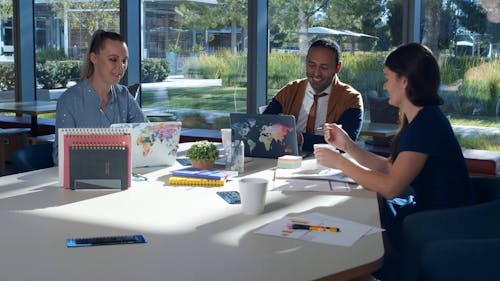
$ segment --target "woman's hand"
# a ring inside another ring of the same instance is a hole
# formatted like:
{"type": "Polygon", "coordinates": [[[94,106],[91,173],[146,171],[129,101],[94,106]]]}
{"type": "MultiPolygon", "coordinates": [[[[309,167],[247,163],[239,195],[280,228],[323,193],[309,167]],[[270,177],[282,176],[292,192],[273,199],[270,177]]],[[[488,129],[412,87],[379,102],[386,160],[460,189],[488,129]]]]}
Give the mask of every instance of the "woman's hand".
{"type": "Polygon", "coordinates": [[[334,123],[325,123],[324,128],[324,137],[326,142],[331,145],[343,151],[347,151],[349,146],[352,142],[352,141],[346,132],[343,130],[341,125],[338,125],[334,123]]]}
{"type": "Polygon", "coordinates": [[[314,153],[316,160],[319,165],[327,167],[336,169],[340,169],[339,165],[340,159],[339,157],[344,157],[338,152],[328,148],[324,148],[320,147],[321,148],[315,148],[314,153]]]}

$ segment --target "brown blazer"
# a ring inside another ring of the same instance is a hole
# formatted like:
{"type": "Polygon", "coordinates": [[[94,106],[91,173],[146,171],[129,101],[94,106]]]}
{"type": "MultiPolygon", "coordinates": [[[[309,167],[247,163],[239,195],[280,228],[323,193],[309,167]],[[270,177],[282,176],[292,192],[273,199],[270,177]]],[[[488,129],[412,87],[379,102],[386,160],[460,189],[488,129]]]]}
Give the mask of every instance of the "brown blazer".
{"type": "MultiPolygon", "coordinates": [[[[337,75],[335,75],[332,81],[332,89],[329,96],[326,122],[329,123],[337,122],[340,117],[347,109],[356,108],[363,110],[363,105],[362,96],[359,92],[349,85],[342,82],[338,79],[337,75]]],[[[297,120],[303,101],[308,81],[305,77],[304,79],[296,80],[289,83],[278,92],[274,98],[280,103],[283,109],[283,114],[287,114],[294,115],[297,120]]]]}

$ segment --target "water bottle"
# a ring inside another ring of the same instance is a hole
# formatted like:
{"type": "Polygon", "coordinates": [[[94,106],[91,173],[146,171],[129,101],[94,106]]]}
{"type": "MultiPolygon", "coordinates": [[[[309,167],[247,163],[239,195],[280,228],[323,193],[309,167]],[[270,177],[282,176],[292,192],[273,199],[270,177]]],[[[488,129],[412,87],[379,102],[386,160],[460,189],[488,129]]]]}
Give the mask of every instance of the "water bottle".
{"type": "Polygon", "coordinates": [[[238,173],[243,173],[244,171],[244,142],[241,140],[237,140],[233,142],[232,143],[231,151],[230,160],[231,158],[230,165],[230,170],[234,171],[238,171],[238,173]]]}

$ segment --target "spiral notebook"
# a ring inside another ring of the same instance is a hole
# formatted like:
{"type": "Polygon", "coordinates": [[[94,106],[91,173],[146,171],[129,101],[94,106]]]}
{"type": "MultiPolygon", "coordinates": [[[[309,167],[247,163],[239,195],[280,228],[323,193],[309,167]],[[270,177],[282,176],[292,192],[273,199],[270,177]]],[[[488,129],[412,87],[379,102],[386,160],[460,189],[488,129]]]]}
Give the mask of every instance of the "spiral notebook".
{"type": "Polygon", "coordinates": [[[131,184],[131,138],[130,129],[126,128],[61,128],[58,130],[59,136],[59,177],[60,183],[64,188],[79,189],[113,188],[120,189],[127,189],[131,184]]]}
{"type": "Polygon", "coordinates": [[[112,124],[110,128],[130,128],[132,137],[132,167],[165,166],[173,165],[176,161],[176,157],[181,131],[182,123],[177,121],[170,121],[166,122],[156,122],[134,123],[124,123],[112,124]]]}

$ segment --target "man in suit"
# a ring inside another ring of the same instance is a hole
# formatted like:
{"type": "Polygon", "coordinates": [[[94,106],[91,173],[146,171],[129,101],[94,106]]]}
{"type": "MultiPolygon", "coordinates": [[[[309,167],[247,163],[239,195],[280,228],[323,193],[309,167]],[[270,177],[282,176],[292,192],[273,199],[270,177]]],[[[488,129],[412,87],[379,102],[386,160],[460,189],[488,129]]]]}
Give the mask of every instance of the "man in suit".
{"type": "Polygon", "coordinates": [[[306,78],[293,81],[288,84],[279,91],[269,104],[263,114],[285,114],[294,115],[296,119],[299,144],[304,151],[313,151],[313,145],[317,143],[325,143],[322,129],[323,123],[335,123],[341,125],[354,141],[358,136],[363,122],[363,106],[362,95],[351,86],[340,81],[337,75],[342,67],[340,46],[335,42],[328,39],[318,39],[310,45],[306,59],[306,78]]]}

